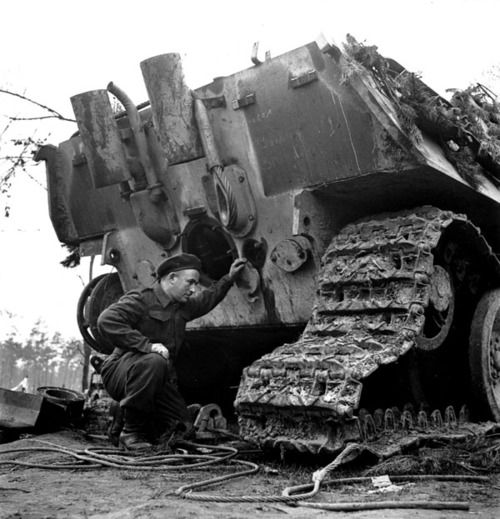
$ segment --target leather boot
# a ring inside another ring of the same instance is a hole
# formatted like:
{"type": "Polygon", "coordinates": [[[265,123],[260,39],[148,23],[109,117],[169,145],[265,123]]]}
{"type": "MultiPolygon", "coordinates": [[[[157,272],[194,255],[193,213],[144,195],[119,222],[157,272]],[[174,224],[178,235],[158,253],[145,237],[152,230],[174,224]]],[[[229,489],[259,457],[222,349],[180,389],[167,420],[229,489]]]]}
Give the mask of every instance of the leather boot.
{"type": "Polygon", "coordinates": [[[113,401],[110,407],[110,414],[112,421],[107,431],[108,437],[112,444],[117,447],[119,446],[119,436],[123,429],[124,424],[123,419],[123,412],[117,401],[113,401]]]}
{"type": "Polygon", "coordinates": [[[132,451],[136,451],[147,450],[152,448],[152,444],[147,441],[144,436],[137,432],[129,432],[121,431],[119,438],[119,445],[127,450],[132,451]]]}
{"type": "Polygon", "coordinates": [[[187,409],[189,422],[185,424],[186,426],[186,430],[183,435],[183,438],[187,440],[190,439],[194,439],[196,435],[196,430],[195,432],[194,424],[201,408],[201,404],[195,403],[187,406],[187,409]]]}
{"type": "Polygon", "coordinates": [[[127,450],[136,451],[150,449],[152,448],[152,444],[145,438],[145,426],[146,422],[145,417],[142,413],[131,409],[125,408],[123,413],[124,417],[124,424],[123,429],[119,436],[119,444],[127,450]]]}

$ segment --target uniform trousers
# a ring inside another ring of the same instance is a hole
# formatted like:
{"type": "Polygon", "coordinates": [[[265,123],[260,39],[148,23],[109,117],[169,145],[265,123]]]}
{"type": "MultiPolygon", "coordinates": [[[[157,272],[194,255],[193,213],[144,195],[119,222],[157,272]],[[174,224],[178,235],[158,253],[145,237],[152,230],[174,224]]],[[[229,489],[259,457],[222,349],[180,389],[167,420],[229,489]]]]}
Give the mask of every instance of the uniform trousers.
{"type": "Polygon", "coordinates": [[[130,351],[119,355],[112,354],[104,361],[101,371],[102,381],[107,391],[112,398],[119,402],[120,406],[125,412],[125,417],[130,416],[139,417],[153,429],[148,431],[159,435],[182,424],[187,429],[190,425],[186,404],[177,387],[175,372],[169,361],[156,353],[146,353],[130,351]]]}

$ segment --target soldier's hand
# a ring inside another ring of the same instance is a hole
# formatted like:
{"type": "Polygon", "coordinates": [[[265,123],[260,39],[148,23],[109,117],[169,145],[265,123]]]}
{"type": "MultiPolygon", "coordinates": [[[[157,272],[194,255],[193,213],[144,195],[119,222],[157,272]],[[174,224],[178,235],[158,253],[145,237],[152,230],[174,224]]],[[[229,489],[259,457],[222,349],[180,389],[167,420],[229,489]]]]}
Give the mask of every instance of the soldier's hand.
{"type": "Polygon", "coordinates": [[[167,360],[169,360],[169,352],[167,348],[162,344],[158,343],[154,343],[153,345],[152,343],[151,351],[160,355],[167,360]]]}
{"type": "Polygon", "coordinates": [[[233,282],[237,277],[238,277],[248,261],[244,258],[237,258],[232,264],[230,268],[229,275],[229,276],[233,282]]]}

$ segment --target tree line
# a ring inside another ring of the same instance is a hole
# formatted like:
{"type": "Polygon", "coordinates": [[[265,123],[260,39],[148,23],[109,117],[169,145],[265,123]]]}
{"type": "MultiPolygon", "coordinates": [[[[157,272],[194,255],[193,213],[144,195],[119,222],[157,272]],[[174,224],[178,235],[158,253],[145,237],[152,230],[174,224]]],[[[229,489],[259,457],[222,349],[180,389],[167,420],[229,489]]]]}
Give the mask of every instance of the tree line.
{"type": "Polygon", "coordinates": [[[23,379],[27,378],[27,391],[34,394],[39,386],[56,386],[81,391],[82,387],[83,361],[84,346],[82,340],[64,338],[58,331],[50,335],[43,329],[42,321],[37,321],[33,326],[26,340],[19,340],[14,333],[0,339],[0,387],[10,389],[18,385],[23,379]]]}

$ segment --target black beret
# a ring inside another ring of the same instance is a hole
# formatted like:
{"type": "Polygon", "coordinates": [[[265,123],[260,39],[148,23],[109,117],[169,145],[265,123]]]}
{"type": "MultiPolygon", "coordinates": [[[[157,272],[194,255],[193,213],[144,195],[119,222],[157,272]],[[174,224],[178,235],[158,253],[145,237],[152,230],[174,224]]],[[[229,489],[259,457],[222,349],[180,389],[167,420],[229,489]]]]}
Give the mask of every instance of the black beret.
{"type": "Polygon", "coordinates": [[[196,256],[191,254],[185,253],[172,256],[163,261],[157,268],[157,278],[159,279],[168,274],[174,272],[182,270],[191,269],[201,271],[201,263],[200,259],[196,256]]]}

